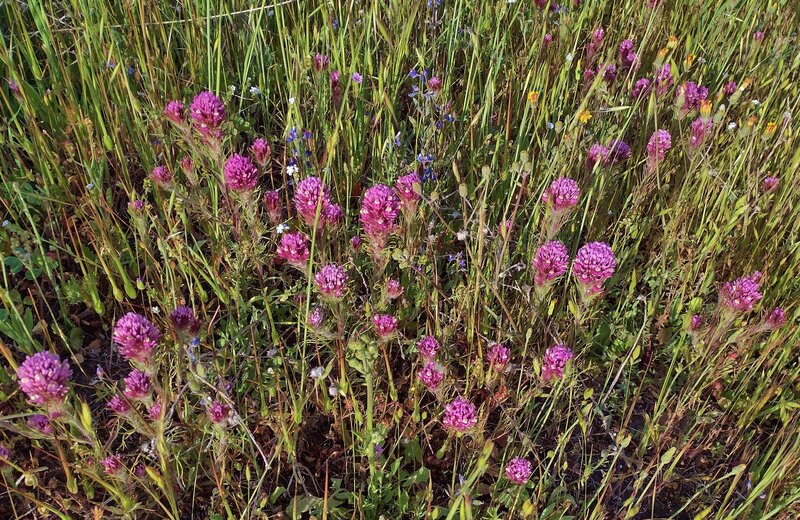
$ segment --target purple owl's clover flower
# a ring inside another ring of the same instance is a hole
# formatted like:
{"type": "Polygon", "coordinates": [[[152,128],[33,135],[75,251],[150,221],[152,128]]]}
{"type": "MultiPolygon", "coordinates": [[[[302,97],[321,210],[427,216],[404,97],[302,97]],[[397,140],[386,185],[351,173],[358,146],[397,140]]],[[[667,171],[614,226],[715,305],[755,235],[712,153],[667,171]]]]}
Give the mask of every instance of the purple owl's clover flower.
{"type": "Polygon", "coordinates": [[[197,335],[202,325],[192,309],[183,305],[179,305],[170,313],[169,318],[173,328],[179,337],[193,337],[197,335]]]}
{"type": "Polygon", "coordinates": [[[168,120],[179,126],[184,126],[185,122],[185,108],[183,103],[178,100],[173,100],[168,102],[163,111],[163,113],[168,120]]]}
{"type": "Polygon", "coordinates": [[[271,154],[271,148],[269,144],[265,139],[261,138],[256,138],[250,148],[252,154],[256,162],[259,166],[264,167],[266,164],[271,154]]]}
{"type": "Polygon", "coordinates": [[[462,433],[468,430],[476,425],[478,419],[476,407],[468,400],[462,397],[458,397],[446,406],[443,420],[443,424],[447,429],[462,433]]]}
{"type": "Polygon", "coordinates": [[[417,342],[417,348],[419,353],[423,360],[429,361],[435,359],[440,347],[439,342],[432,336],[425,336],[417,342]]]}
{"type": "Polygon", "coordinates": [[[759,284],[762,275],[758,270],[752,274],[753,275],[741,277],[731,282],[727,282],[723,284],[720,290],[719,303],[722,308],[736,314],[744,314],[751,311],[753,307],[762,297],[759,284]]]}
{"type": "Polygon", "coordinates": [[[231,412],[231,410],[229,406],[215,399],[208,408],[208,415],[210,420],[216,425],[221,426],[227,422],[231,412]]]}
{"type": "Polygon", "coordinates": [[[583,286],[583,290],[586,295],[594,295],[602,292],[602,283],[613,275],[617,265],[616,258],[611,248],[608,244],[601,242],[593,242],[585,245],[578,250],[572,268],[573,274],[578,281],[583,286]]]}
{"type": "Polygon", "coordinates": [[[310,228],[322,228],[325,222],[324,210],[330,203],[330,189],[317,177],[312,176],[304,179],[297,184],[294,195],[294,202],[295,208],[302,219],[310,228]]]}
{"type": "Polygon", "coordinates": [[[375,314],[372,319],[373,326],[376,332],[381,338],[385,338],[391,335],[396,330],[398,323],[397,318],[392,315],[386,314],[375,314]]]}
{"type": "Polygon", "coordinates": [[[142,371],[134,369],[130,373],[124,380],[125,386],[123,393],[124,396],[132,400],[148,400],[151,393],[151,387],[150,378],[148,374],[142,371]]]}
{"type": "Polygon", "coordinates": [[[546,242],[537,250],[533,262],[533,267],[536,269],[535,282],[537,286],[544,286],[563,275],[567,270],[569,259],[569,254],[565,245],[559,241],[555,240],[546,242]]]}
{"type": "Polygon", "coordinates": [[[563,371],[569,360],[573,359],[574,355],[569,348],[562,344],[557,344],[547,349],[544,356],[542,370],[542,380],[546,383],[551,380],[563,378],[563,371]]]}
{"type": "Polygon", "coordinates": [[[553,181],[549,187],[545,191],[542,196],[542,201],[552,207],[555,212],[561,212],[569,210],[577,205],[580,194],[580,189],[578,185],[574,180],[567,178],[560,178],[553,181]]]}
{"type": "Polygon", "coordinates": [[[344,268],[336,264],[327,264],[318,271],[314,278],[314,282],[319,291],[327,298],[338,299],[344,295],[346,288],[348,279],[348,275],[344,268]]]}
{"type": "Polygon", "coordinates": [[[195,96],[190,105],[189,111],[193,126],[204,138],[219,139],[221,136],[221,128],[226,116],[226,110],[223,102],[219,97],[208,91],[203,91],[195,96]]]}
{"type": "Polygon", "coordinates": [[[140,362],[146,365],[150,364],[153,350],[160,338],[160,334],[158,330],[151,322],[141,315],[131,312],[126,314],[118,320],[114,327],[112,338],[117,345],[122,356],[127,360],[140,362]]]}
{"type": "Polygon", "coordinates": [[[402,208],[409,213],[413,213],[417,203],[421,197],[419,190],[421,190],[421,181],[418,173],[412,171],[412,173],[399,177],[396,182],[396,189],[401,201],[402,208]]]}
{"type": "Polygon", "coordinates": [[[251,191],[257,187],[259,178],[257,168],[249,158],[239,154],[235,154],[226,161],[223,171],[227,187],[234,191],[243,192],[247,192],[251,191]]]}
{"type": "Polygon", "coordinates": [[[378,251],[383,249],[389,236],[394,232],[401,202],[399,198],[391,188],[382,184],[378,184],[366,190],[362,202],[360,213],[360,220],[373,247],[378,251]]]}
{"type": "Polygon", "coordinates": [[[310,257],[307,238],[300,232],[283,234],[277,249],[277,256],[293,266],[299,268],[304,269],[310,257]]]}
{"type": "Polygon", "coordinates": [[[509,348],[499,343],[495,343],[490,348],[487,355],[488,362],[491,367],[497,370],[502,370],[508,363],[511,357],[511,353],[509,348]]]}
{"type": "Polygon", "coordinates": [[[527,483],[530,478],[533,470],[531,462],[526,459],[519,457],[514,457],[506,464],[505,475],[510,481],[518,485],[523,485],[527,483]]]}
{"type": "Polygon", "coordinates": [[[442,367],[433,361],[428,361],[418,375],[418,377],[428,389],[432,391],[436,389],[444,379],[444,371],[442,367]]]}
{"type": "Polygon", "coordinates": [[[282,216],[281,198],[278,191],[270,190],[264,193],[263,202],[269,218],[272,223],[277,225],[281,222],[282,216]]]}
{"type": "Polygon", "coordinates": [[[154,167],[150,174],[149,173],[149,178],[160,187],[166,187],[170,185],[172,181],[172,176],[170,172],[166,166],[161,165],[154,167]]]}
{"type": "Polygon", "coordinates": [[[648,159],[647,157],[648,169],[654,170],[657,164],[663,161],[667,152],[672,147],[671,135],[667,130],[659,129],[652,134],[647,145],[648,159]]]}
{"type": "Polygon", "coordinates": [[[67,360],[61,360],[59,356],[50,352],[44,351],[27,357],[18,367],[17,374],[19,387],[28,397],[29,402],[48,410],[56,410],[62,406],[66,398],[69,389],[68,384],[72,375],[72,371],[67,360]]]}

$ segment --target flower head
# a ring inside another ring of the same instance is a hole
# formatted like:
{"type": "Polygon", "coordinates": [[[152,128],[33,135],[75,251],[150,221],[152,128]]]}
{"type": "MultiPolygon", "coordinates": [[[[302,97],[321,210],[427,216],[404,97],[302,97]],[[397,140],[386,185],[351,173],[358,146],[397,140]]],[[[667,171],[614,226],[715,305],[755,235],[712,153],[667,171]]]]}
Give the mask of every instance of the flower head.
{"type": "Polygon", "coordinates": [[[578,185],[573,179],[566,178],[555,179],[542,196],[542,201],[551,205],[554,211],[558,212],[567,210],[577,205],[580,193],[580,189],[578,185]]]}
{"type": "Polygon", "coordinates": [[[384,184],[378,184],[366,190],[362,202],[360,213],[360,219],[366,233],[376,247],[382,248],[387,238],[396,229],[396,220],[399,212],[400,200],[393,190],[384,184]]]}
{"type": "Polygon", "coordinates": [[[630,158],[631,154],[631,149],[629,145],[622,140],[612,140],[609,146],[609,152],[606,158],[606,162],[610,165],[615,165],[623,162],[630,158]]]}
{"type": "Polygon", "coordinates": [[[460,432],[465,432],[477,424],[477,411],[475,406],[468,400],[462,397],[458,397],[446,406],[443,420],[443,424],[446,428],[460,432]]]}
{"type": "Polygon", "coordinates": [[[727,96],[730,96],[735,93],[738,87],[737,83],[734,81],[729,81],[724,84],[723,89],[723,94],[727,96]]]}
{"type": "Polygon", "coordinates": [[[281,200],[280,195],[277,191],[269,190],[264,193],[263,200],[270,221],[274,224],[280,223],[282,215],[281,200]]]}
{"type": "Polygon", "coordinates": [[[764,179],[762,185],[764,190],[768,192],[774,191],[778,187],[779,183],[779,177],[769,176],[764,179]]]}
{"type": "Polygon", "coordinates": [[[427,85],[430,90],[434,92],[441,90],[443,85],[443,81],[437,76],[433,76],[427,80],[427,85]]]}
{"type": "Polygon", "coordinates": [[[155,167],[154,167],[149,176],[149,178],[159,186],[167,186],[171,183],[172,179],[171,173],[169,171],[166,166],[160,165],[155,167]]]}
{"type": "Polygon", "coordinates": [[[282,235],[277,250],[277,256],[292,265],[298,267],[303,267],[307,264],[310,254],[307,238],[299,231],[294,233],[286,233],[282,235]]]}
{"type": "Polygon", "coordinates": [[[752,275],[741,277],[731,282],[724,283],[720,291],[720,305],[726,309],[742,314],[751,311],[755,303],[759,301],[762,297],[759,284],[762,274],[756,270],[752,275]]]}
{"type": "Polygon", "coordinates": [[[651,160],[659,161],[663,160],[667,152],[671,147],[671,134],[666,130],[660,129],[653,133],[648,143],[647,148],[648,155],[651,160]]]}
{"type": "Polygon", "coordinates": [[[115,395],[107,402],[106,407],[110,410],[119,415],[123,415],[127,413],[131,410],[130,404],[124,399],[118,395],[115,395]]]}
{"type": "Polygon", "coordinates": [[[567,270],[569,259],[568,251],[565,245],[559,241],[555,240],[544,243],[537,251],[533,262],[533,266],[536,270],[535,281],[536,285],[541,286],[563,275],[567,270]]]}
{"type": "Polygon", "coordinates": [[[307,323],[310,328],[315,330],[319,328],[323,323],[325,315],[324,311],[321,306],[316,306],[308,313],[307,323]]]}
{"type": "Polygon", "coordinates": [[[250,148],[252,154],[255,159],[256,163],[263,167],[267,162],[271,153],[271,148],[269,144],[265,139],[261,138],[256,138],[250,148]]]}
{"type": "Polygon", "coordinates": [[[683,96],[683,104],[680,108],[684,111],[695,110],[699,110],[701,102],[707,99],[708,95],[708,88],[691,81],[689,81],[682,84],[678,89],[676,93],[676,98],[680,99],[683,96]]]}
{"type": "Polygon", "coordinates": [[[615,256],[611,248],[608,244],[601,242],[593,242],[585,245],[578,250],[573,265],[573,274],[580,283],[584,285],[589,293],[596,293],[602,290],[602,283],[613,275],[617,264],[615,256]]]}
{"type": "Polygon", "coordinates": [[[156,400],[153,404],[148,411],[148,416],[151,421],[156,421],[160,419],[162,414],[163,406],[161,400],[156,400]]]}
{"type": "Polygon", "coordinates": [[[399,177],[396,182],[396,188],[402,203],[406,206],[413,207],[412,204],[420,199],[421,197],[417,190],[413,187],[417,184],[419,190],[421,183],[419,175],[415,172],[409,174],[399,177]]]}
{"type": "Polygon", "coordinates": [[[114,475],[124,470],[124,465],[120,457],[116,455],[111,455],[101,460],[101,464],[103,467],[105,474],[110,475],[114,475]]]}
{"type": "Polygon", "coordinates": [[[181,334],[193,336],[197,334],[201,328],[201,324],[192,309],[183,305],[179,305],[170,313],[169,318],[175,331],[181,334]]]}
{"type": "Polygon", "coordinates": [[[713,122],[711,118],[699,117],[691,123],[690,147],[694,149],[702,145],[713,129],[713,122]]]}
{"type": "Polygon", "coordinates": [[[659,69],[654,82],[654,86],[657,96],[663,95],[669,88],[673,84],[674,80],[671,70],[671,66],[670,63],[666,63],[659,69]]]}
{"type": "Polygon", "coordinates": [[[231,189],[235,191],[252,191],[258,184],[258,171],[256,167],[248,157],[239,154],[235,154],[226,161],[223,169],[226,185],[231,189]]]}
{"type": "Polygon", "coordinates": [[[112,335],[113,340],[119,347],[121,355],[128,360],[138,361],[146,364],[150,362],[153,350],[160,338],[160,334],[157,328],[143,316],[130,312],[121,317],[115,325],[112,335]]]}
{"type": "Polygon", "coordinates": [[[700,314],[696,314],[691,317],[690,322],[690,331],[697,331],[703,326],[704,322],[703,316],[699,315],[700,314]]]}
{"type": "Polygon", "coordinates": [[[395,299],[399,297],[404,293],[404,289],[400,282],[395,279],[389,279],[386,283],[386,294],[389,299],[395,299]]]}
{"type": "Polygon", "coordinates": [[[634,99],[637,99],[641,96],[649,92],[651,81],[646,78],[642,78],[636,81],[632,89],[631,94],[634,99]]]}
{"type": "Polygon", "coordinates": [[[392,315],[386,314],[377,314],[372,317],[373,326],[377,334],[381,337],[386,337],[392,334],[396,330],[398,323],[397,318],[392,315]]]}
{"type": "Polygon", "coordinates": [[[130,373],[125,379],[124,377],[125,388],[123,392],[124,396],[132,400],[140,400],[149,397],[151,391],[150,378],[146,372],[134,369],[130,373]]]}
{"type": "Polygon", "coordinates": [[[533,470],[531,462],[526,459],[519,457],[514,457],[506,464],[505,473],[506,478],[507,478],[514,483],[520,485],[524,485],[529,479],[533,470]]]}
{"type": "Polygon", "coordinates": [[[363,77],[360,73],[356,72],[354,72],[351,77],[352,81],[360,85],[363,81],[363,77]]]}
{"type": "Polygon", "coordinates": [[[765,325],[768,330],[772,330],[777,329],[785,325],[787,321],[786,314],[783,308],[779,307],[775,307],[767,317],[765,321],[765,325]]]}
{"type": "Polygon", "coordinates": [[[563,370],[569,360],[574,358],[574,355],[569,348],[562,344],[556,344],[546,350],[544,357],[542,371],[542,378],[544,382],[554,379],[560,379],[563,375],[563,370]]]}
{"type": "Polygon", "coordinates": [[[510,349],[502,344],[496,343],[490,347],[487,357],[489,365],[497,369],[502,369],[510,360],[510,349]]]}
{"type": "Polygon", "coordinates": [[[324,208],[330,204],[330,189],[317,177],[312,176],[304,179],[297,184],[295,188],[294,199],[294,204],[298,213],[307,225],[314,228],[316,220],[316,225],[320,227],[324,225],[325,217],[323,212],[324,208]],[[321,213],[317,219],[317,210],[321,213]]]}
{"type": "Polygon", "coordinates": [[[53,429],[49,419],[45,415],[39,414],[35,414],[29,418],[27,422],[27,426],[32,429],[36,430],[40,432],[48,435],[53,433],[53,429]]]}
{"type": "Polygon", "coordinates": [[[605,164],[610,151],[599,143],[594,143],[589,149],[587,153],[587,157],[586,162],[589,170],[593,169],[596,164],[605,164]]]}
{"type": "Polygon", "coordinates": [[[417,348],[420,355],[423,359],[427,360],[431,360],[435,359],[437,354],[440,347],[439,342],[432,336],[425,336],[417,342],[417,348]]]}
{"type": "Polygon", "coordinates": [[[330,203],[323,208],[323,215],[325,224],[332,226],[336,226],[341,225],[344,221],[344,211],[342,207],[338,204],[334,203],[330,203]]]}
{"type": "Polygon", "coordinates": [[[163,113],[165,117],[174,123],[179,125],[183,124],[184,120],[184,113],[185,109],[184,105],[181,101],[173,100],[168,102],[164,109],[163,113]]]}
{"type": "Polygon", "coordinates": [[[438,364],[432,361],[428,361],[425,365],[422,370],[418,373],[418,377],[428,389],[433,390],[437,388],[444,378],[444,371],[438,364]]]}
{"type": "Polygon", "coordinates": [[[314,68],[317,72],[321,72],[327,68],[329,64],[329,56],[318,53],[314,57],[314,68]]]}
{"type": "Polygon", "coordinates": [[[231,411],[230,407],[215,399],[211,404],[208,409],[208,414],[211,421],[217,425],[221,425],[227,422],[229,416],[231,411]]]}
{"type": "Polygon", "coordinates": [[[318,271],[314,278],[315,284],[320,292],[325,296],[331,298],[341,298],[345,292],[348,279],[348,275],[344,268],[336,264],[327,264],[318,271]]]}
{"type": "Polygon", "coordinates": [[[28,397],[29,402],[44,408],[56,407],[64,403],[68,390],[68,382],[72,375],[72,371],[67,360],[61,360],[59,356],[50,352],[44,351],[27,357],[18,367],[17,374],[19,387],[28,397]]]}
{"type": "Polygon", "coordinates": [[[208,91],[203,91],[195,96],[190,106],[190,116],[192,120],[194,128],[204,137],[219,138],[221,134],[220,128],[226,116],[226,109],[221,99],[214,94],[208,91]]]}

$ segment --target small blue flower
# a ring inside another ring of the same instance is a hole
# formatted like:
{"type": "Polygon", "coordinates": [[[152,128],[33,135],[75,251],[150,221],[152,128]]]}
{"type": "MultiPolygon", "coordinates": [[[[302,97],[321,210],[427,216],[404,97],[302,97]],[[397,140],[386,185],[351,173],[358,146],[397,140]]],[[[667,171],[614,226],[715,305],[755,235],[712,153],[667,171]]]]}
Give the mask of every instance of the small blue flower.
{"type": "Polygon", "coordinates": [[[443,122],[441,120],[437,120],[435,124],[436,128],[440,130],[441,130],[443,126],[443,122]]]}
{"type": "Polygon", "coordinates": [[[134,67],[132,66],[128,66],[127,71],[127,72],[129,75],[133,75],[135,71],[134,67]]]}
{"type": "Polygon", "coordinates": [[[287,164],[291,167],[292,166],[296,166],[297,162],[297,161],[293,156],[291,159],[290,157],[289,164],[287,164]]]}
{"type": "Polygon", "coordinates": [[[414,67],[413,67],[409,73],[409,77],[413,79],[416,79],[419,75],[414,67]]]}
{"type": "Polygon", "coordinates": [[[313,135],[309,130],[305,129],[304,129],[302,133],[303,138],[307,140],[310,140],[313,136],[313,135]]]}
{"type": "Polygon", "coordinates": [[[396,147],[400,147],[401,146],[400,133],[399,131],[395,136],[393,140],[394,144],[396,147]]]}
{"type": "Polygon", "coordinates": [[[3,220],[2,223],[2,227],[6,227],[11,224],[10,223],[9,220],[3,220]]]}
{"type": "Polygon", "coordinates": [[[114,61],[113,60],[109,60],[106,65],[108,69],[113,69],[116,65],[114,61]]]}
{"type": "Polygon", "coordinates": [[[288,143],[292,143],[297,137],[297,131],[296,127],[294,127],[289,131],[288,135],[287,140],[288,143]]]}
{"type": "Polygon", "coordinates": [[[333,18],[335,19],[332,19],[332,27],[334,30],[338,30],[339,26],[339,22],[337,18],[333,18]]]}
{"type": "Polygon", "coordinates": [[[92,190],[94,188],[94,184],[93,183],[89,183],[86,185],[86,189],[88,190],[92,190]]]}

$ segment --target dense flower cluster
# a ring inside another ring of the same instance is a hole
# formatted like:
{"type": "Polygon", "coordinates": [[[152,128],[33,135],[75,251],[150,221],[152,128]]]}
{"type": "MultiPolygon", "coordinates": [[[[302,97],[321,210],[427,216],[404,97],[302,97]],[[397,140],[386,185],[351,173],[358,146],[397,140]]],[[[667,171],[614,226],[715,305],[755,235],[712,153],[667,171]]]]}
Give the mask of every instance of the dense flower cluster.
{"type": "Polygon", "coordinates": [[[124,380],[125,386],[123,393],[128,399],[135,400],[140,400],[145,399],[150,396],[151,391],[150,378],[146,372],[134,369],[130,373],[124,380]]]}
{"type": "Polygon", "coordinates": [[[681,107],[682,111],[699,110],[701,102],[707,99],[708,95],[708,88],[691,81],[689,81],[682,84],[678,89],[675,96],[679,99],[683,98],[683,103],[681,107]]]}
{"type": "Polygon", "coordinates": [[[29,418],[27,422],[27,426],[42,433],[48,435],[53,433],[53,428],[51,423],[49,419],[45,415],[39,414],[35,414],[29,418]]]}
{"type": "Polygon", "coordinates": [[[555,179],[542,196],[542,201],[550,205],[557,212],[567,210],[577,205],[580,194],[580,189],[576,181],[568,178],[555,179]]]}
{"type": "Polygon", "coordinates": [[[314,278],[315,285],[324,296],[331,298],[341,298],[344,294],[347,285],[348,275],[344,268],[336,264],[327,264],[318,271],[314,278]]]}
{"type": "Polygon", "coordinates": [[[510,360],[511,356],[510,349],[504,345],[499,343],[495,343],[490,348],[487,356],[489,364],[496,369],[502,369],[510,360]]]}
{"type": "Polygon", "coordinates": [[[251,146],[251,152],[255,160],[259,165],[263,167],[266,163],[271,153],[271,148],[269,144],[265,139],[261,138],[256,138],[251,146]]]}
{"type": "Polygon", "coordinates": [[[418,375],[419,378],[428,389],[435,390],[444,379],[444,372],[438,364],[432,361],[428,361],[418,375]]]}
{"type": "Polygon", "coordinates": [[[191,308],[183,305],[179,305],[170,313],[169,318],[175,331],[179,333],[192,336],[197,334],[201,327],[201,323],[191,308]]]}
{"type": "Polygon", "coordinates": [[[163,113],[168,119],[174,123],[179,124],[183,124],[185,115],[184,117],[185,108],[183,102],[176,100],[168,102],[164,109],[163,113]]]}
{"type": "Polygon", "coordinates": [[[227,422],[228,418],[230,414],[231,410],[229,406],[215,399],[211,404],[208,409],[208,414],[211,421],[216,424],[221,425],[227,422]]]}
{"type": "Polygon", "coordinates": [[[569,348],[562,344],[557,344],[547,349],[544,356],[542,371],[542,378],[544,382],[554,379],[559,379],[563,377],[563,371],[566,366],[568,361],[574,358],[574,355],[569,348]]]}
{"type": "Polygon", "coordinates": [[[445,407],[445,412],[443,420],[443,424],[446,428],[460,432],[465,432],[477,424],[478,417],[476,407],[467,399],[462,397],[458,397],[445,407]]]}
{"type": "Polygon", "coordinates": [[[219,138],[221,135],[221,127],[226,117],[226,110],[224,104],[220,98],[208,91],[203,91],[195,96],[190,105],[190,117],[193,123],[193,127],[203,136],[209,138],[219,138]]]}
{"type": "Polygon", "coordinates": [[[573,264],[573,274],[580,283],[584,285],[588,293],[596,293],[602,290],[602,283],[613,275],[616,268],[616,258],[611,248],[606,243],[598,242],[593,242],[585,245],[579,249],[573,264]]]}
{"type": "Polygon", "coordinates": [[[566,272],[569,261],[569,254],[565,245],[561,241],[553,240],[544,243],[536,252],[533,262],[533,267],[536,269],[535,280],[536,285],[541,286],[546,284],[556,279],[561,276],[566,272]]]}
{"type": "Polygon", "coordinates": [[[396,220],[399,213],[400,199],[390,187],[382,184],[378,184],[366,190],[362,202],[360,213],[360,220],[366,233],[375,248],[382,249],[388,237],[396,229],[396,220]]]}
{"type": "Polygon", "coordinates": [[[325,313],[322,307],[318,306],[312,309],[308,314],[307,323],[309,327],[316,330],[322,325],[324,321],[325,313]]]}
{"type": "Polygon", "coordinates": [[[108,402],[106,405],[108,409],[119,415],[123,415],[127,413],[131,410],[130,404],[124,399],[118,395],[114,395],[108,402]]]}
{"type": "Polygon", "coordinates": [[[154,167],[149,176],[149,178],[159,186],[168,186],[172,180],[172,176],[166,166],[160,165],[155,167],[154,167]]]}
{"type": "Polygon", "coordinates": [[[277,224],[281,222],[282,214],[281,199],[278,191],[270,190],[264,193],[263,198],[264,205],[267,212],[268,217],[273,224],[277,224]]]}
{"type": "Polygon", "coordinates": [[[121,354],[126,360],[150,363],[153,350],[160,338],[160,334],[157,328],[146,318],[136,313],[131,312],[126,314],[116,322],[112,335],[113,340],[118,346],[121,354]]]}
{"type": "Polygon", "coordinates": [[[280,242],[277,248],[277,256],[292,265],[299,267],[304,267],[307,263],[310,257],[310,253],[307,238],[299,231],[294,233],[286,233],[281,236],[280,242]]]}
{"type": "Polygon", "coordinates": [[[61,405],[64,401],[68,392],[68,382],[72,375],[72,371],[67,360],[61,360],[59,356],[50,352],[44,351],[27,357],[18,367],[17,374],[19,387],[28,396],[28,400],[33,404],[47,409],[61,405]]]}
{"type": "Polygon", "coordinates": [[[720,305],[725,308],[736,313],[745,313],[751,311],[755,303],[759,301],[762,297],[759,284],[762,274],[756,270],[752,275],[741,277],[731,282],[724,283],[720,291],[720,305]]]}
{"type": "Polygon", "coordinates": [[[432,336],[425,336],[417,342],[417,348],[421,357],[426,360],[431,360],[435,359],[439,350],[440,346],[439,342],[432,336]]]}
{"type": "Polygon", "coordinates": [[[667,152],[671,147],[671,135],[667,130],[659,129],[652,134],[647,145],[647,151],[650,159],[656,161],[662,161],[664,158],[667,152]]]}
{"type": "Polygon", "coordinates": [[[413,204],[422,197],[414,187],[416,185],[418,190],[421,185],[420,176],[415,172],[399,177],[396,182],[396,188],[403,205],[407,207],[413,207],[413,204]]]}
{"type": "Polygon", "coordinates": [[[324,209],[330,204],[330,189],[317,177],[306,177],[295,186],[294,201],[295,208],[300,216],[307,225],[311,227],[324,227],[325,219],[324,209]]]}
{"type": "Polygon", "coordinates": [[[108,475],[114,475],[124,470],[124,465],[120,457],[116,455],[110,455],[101,460],[101,464],[103,467],[104,473],[108,475]]]}
{"type": "Polygon", "coordinates": [[[395,299],[401,296],[404,291],[403,287],[399,281],[395,279],[389,279],[386,283],[386,294],[389,299],[395,299]]]}
{"type": "Polygon", "coordinates": [[[248,157],[239,154],[235,154],[226,161],[223,169],[224,177],[227,185],[231,190],[244,192],[254,190],[258,184],[258,171],[256,167],[248,157]]]}
{"type": "Polygon", "coordinates": [[[707,138],[711,133],[713,129],[713,122],[711,118],[698,117],[697,119],[693,121],[691,125],[690,146],[693,150],[704,143],[707,138]]]}
{"type": "Polygon", "coordinates": [[[506,464],[505,473],[506,478],[507,478],[514,483],[519,485],[523,485],[528,482],[532,474],[533,468],[531,462],[526,459],[519,457],[514,457],[506,464]]]}
{"type": "Polygon", "coordinates": [[[779,328],[786,324],[787,321],[786,314],[783,308],[779,307],[775,307],[770,313],[767,317],[765,321],[766,327],[771,330],[779,328]]]}
{"type": "Polygon", "coordinates": [[[397,317],[387,314],[375,314],[372,319],[373,326],[377,334],[382,337],[388,336],[396,330],[398,323],[397,317]]]}

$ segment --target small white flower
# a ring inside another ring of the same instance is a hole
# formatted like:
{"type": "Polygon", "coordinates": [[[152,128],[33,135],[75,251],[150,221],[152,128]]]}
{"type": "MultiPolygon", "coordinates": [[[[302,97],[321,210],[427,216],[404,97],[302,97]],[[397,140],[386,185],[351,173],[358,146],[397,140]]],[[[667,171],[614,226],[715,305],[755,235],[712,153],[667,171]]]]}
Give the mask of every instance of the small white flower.
{"type": "Polygon", "coordinates": [[[93,189],[94,188],[94,184],[93,183],[89,183],[86,185],[86,189],[89,190],[93,189]]]}
{"type": "Polygon", "coordinates": [[[314,368],[310,371],[309,376],[313,379],[318,379],[322,377],[323,373],[323,367],[319,366],[314,368]]]}
{"type": "Polygon", "coordinates": [[[760,101],[756,99],[754,99],[751,102],[754,106],[758,106],[757,107],[761,105],[760,101]]]}
{"type": "Polygon", "coordinates": [[[737,124],[735,122],[731,121],[727,126],[728,130],[734,130],[737,126],[737,124]]]}
{"type": "Polygon", "coordinates": [[[546,124],[547,128],[552,130],[554,128],[554,124],[552,122],[548,121],[546,124]]]}
{"type": "Polygon", "coordinates": [[[290,97],[288,100],[289,104],[294,104],[295,102],[295,97],[290,97]]]}
{"type": "Polygon", "coordinates": [[[332,383],[328,388],[328,392],[331,397],[336,397],[339,393],[338,387],[336,386],[337,385],[332,383]]]}
{"type": "MultiPolygon", "coordinates": [[[[267,357],[271,359],[272,358],[278,353],[277,349],[273,348],[271,349],[269,349],[266,353],[267,357]]],[[[284,226],[286,225],[282,224],[278,226],[280,229],[280,226],[284,226]]],[[[279,233],[281,232],[283,231],[279,231],[279,233]]]]}
{"type": "Polygon", "coordinates": [[[455,210],[451,213],[451,217],[454,218],[459,218],[461,215],[459,211],[455,210]]]}
{"type": "Polygon", "coordinates": [[[160,314],[160,308],[157,306],[153,306],[151,309],[151,311],[155,314],[160,314]]]}
{"type": "Polygon", "coordinates": [[[466,230],[462,230],[458,232],[456,236],[457,240],[461,241],[465,241],[468,235],[466,230]]]}
{"type": "Polygon", "coordinates": [[[261,91],[258,87],[254,86],[252,86],[251,88],[250,86],[249,92],[253,95],[258,95],[262,92],[261,91]]]}
{"type": "Polygon", "coordinates": [[[230,91],[235,94],[237,90],[237,87],[234,85],[230,85],[230,91]]]}
{"type": "Polygon", "coordinates": [[[293,176],[298,171],[298,167],[295,165],[291,165],[287,167],[287,173],[289,176],[293,176]]]}
{"type": "Polygon", "coordinates": [[[2,227],[6,227],[11,223],[7,220],[3,220],[2,225],[2,227]]]}
{"type": "Polygon", "coordinates": [[[289,230],[289,226],[284,223],[282,223],[277,226],[276,230],[279,235],[284,233],[289,230]]]}
{"type": "Polygon", "coordinates": [[[566,57],[567,62],[571,63],[573,61],[573,57],[572,53],[568,53],[566,57]]]}

